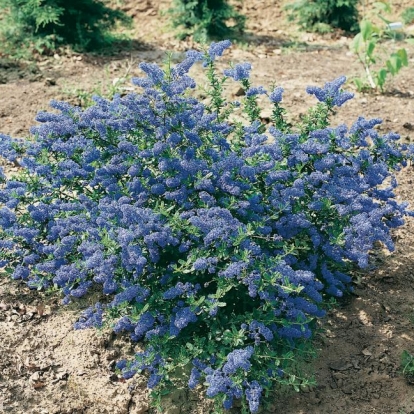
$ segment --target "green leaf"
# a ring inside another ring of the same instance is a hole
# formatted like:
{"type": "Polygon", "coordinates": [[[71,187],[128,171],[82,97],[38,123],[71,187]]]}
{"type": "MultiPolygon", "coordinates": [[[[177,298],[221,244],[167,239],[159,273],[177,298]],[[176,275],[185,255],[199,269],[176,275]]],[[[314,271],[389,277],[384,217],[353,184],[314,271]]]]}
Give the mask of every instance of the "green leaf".
{"type": "Polygon", "coordinates": [[[408,66],[408,57],[406,49],[402,48],[395,53],[400,57],[402,65],[407,66],[408,66]]]}
{"type": "Polygon", "coordinates": [[[376,41],[375,41],[372,40],[367,43],[366,54],[368,56],[369,56],[372,62],[375,63],[375,60],[373,56],[373,53],[375,49],[376,45],[376,41]]]}
{"type": "Polygon", "coordinates": [[[370,38],[373,32],[373,26],[371,22],[367,20],[362,20],[360,24],[360,30],[362,37],[363,40],[366,41],[370,38]]]}
{"type": "Polygon", "coordinates": [[[386,80],[387,74],[388,73],[386,69],[382,68],[384,69],[379,70],[377,74],[377,83],[381,90],[383,89],[383,85],[384,85],[386,80]]]}
{"type": "Polygon", "coordinates": [[[391,61],[389,60],[386,61],[386,65],[388,72],[392,75],[396,74],[395,73],[395,69],[391,61]]]}
{"type": "Polygon", "coordinates": [[[358,90],[358,91],[362,91],[364,88],[364,82],[359,78],[354,78],[353,80],[358,90]]]}
{"type": "Polygon", "coordinates": [[[205,296],[201,296],[194,304],[195,306],[199,306],[204,302],[206,297],[205,296]]]}
{"type": "Polygon", "coordinates": [[[402,66],[402,64],[401,60],[398,55],[394,54],[393,53],[387,61],[386,60],[386,65],[389,71],[392,75],[396,75],[398,73],[402,66]]]}

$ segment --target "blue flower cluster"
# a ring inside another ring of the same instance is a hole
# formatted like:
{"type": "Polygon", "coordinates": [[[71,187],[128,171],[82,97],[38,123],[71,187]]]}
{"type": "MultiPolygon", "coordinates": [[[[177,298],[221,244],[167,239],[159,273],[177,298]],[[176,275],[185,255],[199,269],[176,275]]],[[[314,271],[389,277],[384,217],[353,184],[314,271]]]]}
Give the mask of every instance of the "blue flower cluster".
{"type": "Polygon", "coordinates": [[[341,76],[333,81],[326,83],[323,88],[312,86],[307,87],[307,93],[314,95],[321,102],[327,103],[331,105],[340,107],[348,100],[353,98],[353,93],[345,92],[340,89],[342,85],[346,82],[346,76],[341,76]]]}
{"type": "MultiPolygon", "coordinates": [[[[226,117],[187,93],[196,85],[187,72],[199,60],[212,72],[215,60],[230,46],[230,41],[213,43],[205,54],[188,50],[186,58],[167,73],[155,64],[144,63],[139,66],[147,76],[132,81],[144,91],[108,100],[95,96],[95,105],[84,110],[56,100],[50,104],[58,113],[40,112],[37,117],[39,124],[31,129],[34,140],[22,143],[0,133],[0,156],[23,167],[10,180],[0,175],[0,265],[33,288],[60,287],[67,303],[98,287],[107,298],[84,312],[75,327],[79,329],[109,324],[116,333],[128,332],[133,341],[143,341],[148,347],[131,362],[120,361],[117,366],[126,379],[143,370],[149,373],[148,387],[154,388],[172,374],[179,359],[193,362],[188,384],[191,389],[205,379],[208,397],[221,399],[226,410],[232,406],[234,398],[244,398],[252,412],[257,412],[263,390],[272,382],[288,377],[289,368],[278,361],[263,365],[262,359],[269,350],[294,349],[296,343],[311,336],[313,320],[324,315],[321,305],[325,295],[340,296],[351,287],[350,266],[366,267],[373,244],[381,241],[390,251],[395,247],[389,230],[403,224],[408,206],[395,200],[393,171],[404,166],[414,149],[399,144],[397,134],[380,135],[375,127],[380,121],[360,118],[351,126],[326,127],[329,111],[353,97],[340,89],[346,80],[343,76],[321,87],[307,88],[320,102],[309,124],[280,130],[281,121],[267,128],[257,119],[245,126],[232,123],[229,111],[226,117]],[[224,330],[229,323],[233,330],[224,330]]],[[[224,76],[246,84],[252,66],[242,63],[224,71],[224,76]]],[[[268,94],[264,88],[248,86],[245,98],[252,109],[257,94],[268,94]]],[[[283,88],[277,87],[268,95],[269,103],[280,110],[283,88]]]]}

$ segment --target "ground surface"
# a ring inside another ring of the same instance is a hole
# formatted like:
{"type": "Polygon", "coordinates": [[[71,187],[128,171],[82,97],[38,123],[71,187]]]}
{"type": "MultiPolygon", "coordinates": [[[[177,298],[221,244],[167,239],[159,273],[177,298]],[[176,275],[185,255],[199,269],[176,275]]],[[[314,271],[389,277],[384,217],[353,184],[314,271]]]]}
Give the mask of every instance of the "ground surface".
{"type": "MultiPolygon", "coordinates": [[[[406,225],[394,233],[398,246],[392,256],[377,252],[372,257],[377,269],[362,274],[356,281],[355,294],[340,302],[338,307],[329,313],[316,340],[319,357],[312,363],[318,386],[303,393],[277,397],[266,412],[290,414],[347,414],[351,413],[402,414],[414,413],[414,388],[400,373],[400,354],[405,349],[414,354],[414,220],[407,220],[406,225]]],[[[14,414],[85,413],[137,414],[148,412],[147,393],[143,377],[121,382],[113,372],[114,362],[122,356],[132,355],[134,347],[127,339],[114,337],[109,332],[75,331],[71,328],[81,309],[93,303],[92,297],[70,307],[62,307],[58,296],[28,291],[24,285],[8,282],[4,278],[0,280],[0,411],[14,414]]],[[[182,51],[195,46],[188,42],[177,42],[159,12],[167,7],[169,2],[147,1],[124,1],[124,8],[136,19],[136,48],[109,58],[78,55],[68,52],[40,59],[37,65],[15,65],[0,58],[0,132],[17,137],[25,137],[37,111],[47,109],[49,99],[67,100],[75,104],[84,104],[84,90],[108,93],[115,82],[129,88],[121,79],[142,75],[135,65],[142,61],[161,62],[167,50],[175,52],[174,60],[180,59],[182,51]]],[[[344,73],[349,77],[361,75],[361,69],[349,51],[350,40],[338,34],[322,36],[300,33],[284,19],[279,2],[268,0],[251,0],[244,2],[243,11],[249,18],[249,46],[232,48],[219,63],[223,68],[230,62],[250,61],[253,66],[253,82],[267,86],[273,81],[285,88],[285,102],[295,120],[314,100],[303,91],[308,84],[320,85],[344,73]]],[[[359,94],[340,111],[333,123],[352,123],[358,116],[383,118],[381,132],[396,131],[406,141],[414,141],[414,49],[411,45],[409,49],[410,67],[389,83],[387,94],[359,94]]],[[[165,413],[208,413],[208,406],[193,395],[178,391],[167,401],[165,413]]],[[[413,168],[409,167],[398,174],[400,200],[407,200],[414,206],[413,168]]],[[[396,17],[409,1],[394,2],[396,17]]],[[[238,89],[235,85],[226,92],[233,100],[238,89]]],[[[196,68],[192,74],[199,80],[202,68],[196,68]]],[[[350,81],[347,89],[354,89],[350,81]]]]}

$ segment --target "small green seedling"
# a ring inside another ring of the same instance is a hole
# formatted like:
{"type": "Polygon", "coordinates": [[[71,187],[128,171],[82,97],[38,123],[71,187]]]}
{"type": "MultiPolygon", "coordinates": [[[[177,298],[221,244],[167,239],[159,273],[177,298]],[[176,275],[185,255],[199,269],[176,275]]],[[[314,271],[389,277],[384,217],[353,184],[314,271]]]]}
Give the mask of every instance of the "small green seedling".
{"type": "MultiPolygon", "coordinates": [[[[403,26],[399,22],[393,23],[385,18],[379,11],[377,16],[385,23],[385,28],[381,28],[366,18],[360,22],[360,31],[354,38],[351,45],[351,49],[357,56],[365,71],[365,78],[356,77],[354,81],[359,91],[370,89],[374,90],[379,88],[383,92],[386,81],[389,75],[393,76],[397,75],[403,66],[408,66],[408,58],[406,48],[401,48],[391,53],[384,45],[384,40],[391,38],[397,40],[397,35],[393,32],[403,26]]],[[[380,3],[383,10],[389,12],[391,7],[386,3],[380,3]]]]}
{"type": "Polygon", "coordinates": [[[410,354],[408,351],[404,350],[401,357],[401,362],[402,372],[405,377],[410,384],[414,384],[414,355],[410,354]]]}

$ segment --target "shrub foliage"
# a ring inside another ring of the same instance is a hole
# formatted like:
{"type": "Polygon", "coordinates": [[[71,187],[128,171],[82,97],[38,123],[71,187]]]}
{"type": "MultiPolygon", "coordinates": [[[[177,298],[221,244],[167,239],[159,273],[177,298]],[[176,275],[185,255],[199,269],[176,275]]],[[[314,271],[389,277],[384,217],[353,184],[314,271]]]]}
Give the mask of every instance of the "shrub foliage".
{"type": "Polygon", "coordinates": [[[214,61],[231,45],[229,41],[212,43],[206,52],[188,51],[183,62],[163,70],[152,62],[139,65],[147,76],[132,80],[143,91],[108,100],[95,96],[95,105],[83,110],[63,102],[51,101],[51,106],[59,113],[39,112],[31,141],[19,141],[0,134],[0,155],[23,168],[11,177],[1,174],[0,202],[0,265],[15,279],[25,280],[30,288],[61,288],[65,304],[84,295],[93,287],[102,290],[102,301],[83,312],[75,328],[111,326],[116,334],[124,332],[145,345],[145,351],[137,353],[133,360],[117,362],[118,372],[128,379],[138,372],[148,373],[148,387],[156,391],[186,382],[191,389],[205,384],[206,395],[228,410],[236,399],[242,399],[243,412],[257,412],[262,396],[276,384],[302,385],[294,366],[304,341],[312,336],[315,319],[324,316],[324,298],[340,296],[351,288],[350,270],[354,266],[367,267],[369,251],[377,241],[393,250],[390,229],[402,225],[408,206],[395,200],[394,189],[397,184],[391,172],[404,166],[412,148],[397,144],[398,134],[380,135],[375,128],[381,120],[358,118],[352,126],[330,126],[329,115],[353,96],[341,89],[345,77],[306,90],[319,101],[296,127],[285,122],[281,86],[269,90],[249,84],[250,63],[239,63],[218,74],[214,61]],[[210,103],[204,104],[188,92],[197,85],[187,72],[196,61],[203,62],[210,85],[210,103]],[[240,83],[246,92],[242,102],[226,102],[222,94],[223,83],[230,78],[240,83]],[[257,95],[266,95],[273,108],[272,126],[261,124],[257,95]],[[234,112],[244,114],[244,121],[235,121],[234,112]]]}
{"type": "Polygon", "coordinates": [[[243,32],[246,19],[246,17],[237,12],[226,0],[173,0],[173,7],[167,11],[172,15],[173,25],[181,30],[178,34],[179,39],[192,35],[195,41],[204,42],[210,40],[228,38],[232,37],[243,32]]]}
{"type": "Polygon", "coordinates": [[[406,8],[402,13],[401,16],[404,23],[408,25],[414,23],[414,6],[406,8]]]}
{"type": "Polygon", "coordinates": [[[129,19],[123,12],[111,9],[99,0],[0,0],[0,10],[3,14],[1,34],[3,44],[2,49],[14,54],[13,50],[29,43],[32,48],[36,48],[41,52],[48,49],[55,49],[58,45],[68,44],[81,51],[86,51],[100,49],[107,46],[114,40],[114,36],[110,34],[110,30],[114,28],[117,22],[129,23],[129,19]]]}
{"type": "Polygon", "coordinates": [[[292,11],[291,17],[297,20],[304,29],[314,31],[328,31],[330,27],[343,29],[348,32],[352,32],[358,30],[358,0],[299,0],[287,7],[292,11]]]}

